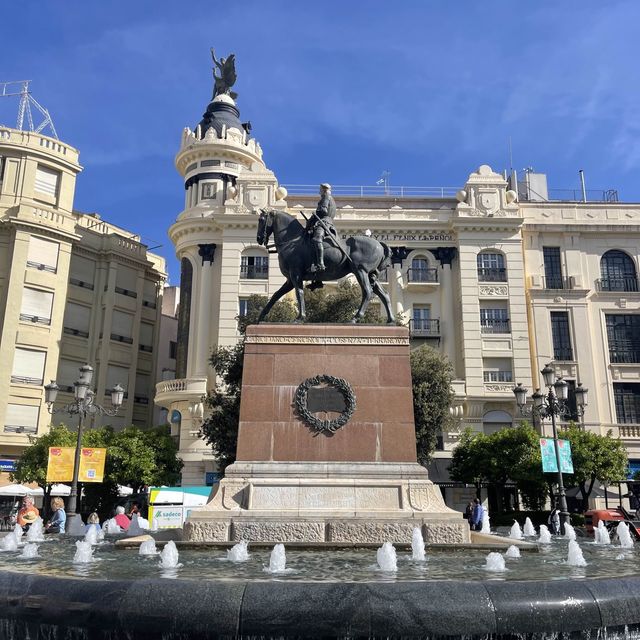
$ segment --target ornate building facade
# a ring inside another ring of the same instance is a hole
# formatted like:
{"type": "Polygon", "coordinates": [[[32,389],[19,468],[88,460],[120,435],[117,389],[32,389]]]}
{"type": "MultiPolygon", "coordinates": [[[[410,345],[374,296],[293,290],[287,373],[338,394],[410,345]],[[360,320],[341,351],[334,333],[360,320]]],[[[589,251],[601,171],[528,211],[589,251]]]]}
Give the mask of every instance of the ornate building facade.
{"type": "MultiPolygon", "coordinates": [[[[84,214],[73,209],[76,176],[81,171],[77,150],[58,140],[30,132],[0,127],[0,325],[0,360],[4,365],[0,378],[0,455],[7,469],[29,442],[29,436],[45,432],[51,420],[44,401],[43,384],[55,379],[61,388],[58,403],[70,403],[79,368],[88,361],[93,367],[98,402],[108,402],[108,391],[118,382],[128,391],[118,416],[104,420],[117,427],[128,425],[146,426],[152,423],[162,287],[166,279],[164,259],[149,252],[136,235],[102,220],[97,214],[84,214]]],[[[69,424],[70,417],[61,414],[58,419],[69,424]]]]}
{"type": "MultiPolygon", "coordinates": [[[[455,366],[455,429],[441,434],[431,471],[434,480],[447,484],[446,466],[463,428],[491,432],[519,421],[512,388],[519,381],[531,390],[539,387],[539,371],[548,361],[572,386],[580,382],[590,389],[591,400],[584,417],[584,427],[604,434],[610,429],[624,440],[632,465],[640,462],[640,300],[637,272],[640,255],[640,205],[615,202],[525,201],[503,176],[484,165],[473,171],[454,190],[382,190],[333,187],[338,211],[335,223],[343,237],[369,232],[392,247],[392,262],[384,278],[395,310],[408,323],[414,345],[426,343],[442,351],[455,366]]],[[[237,320],[251,294],[272,295],[283,282],[276,258],[256,243],[257,213],[263,206],[309,216],[319,197],[303,187],[285,189],[266,166],[259,143],[250,135],[250,128],[240,122],[236,103],[227,95],[216,96],[195,131],[185,129],[175,163],[185,185],[185,206],[169,232],[182,266],[176,379],[157,384],[156,402],[179,416],[175,428],[184,462],[183,483],[202,484],[205,473],[215,471],[215,461],[197,433],[203,417],[202,395],[215,383],[215,372],[207,365],[211,348],[238,341],[237,320]]],[[[551,427],[540,425],[543,434],[551,427]]]]}

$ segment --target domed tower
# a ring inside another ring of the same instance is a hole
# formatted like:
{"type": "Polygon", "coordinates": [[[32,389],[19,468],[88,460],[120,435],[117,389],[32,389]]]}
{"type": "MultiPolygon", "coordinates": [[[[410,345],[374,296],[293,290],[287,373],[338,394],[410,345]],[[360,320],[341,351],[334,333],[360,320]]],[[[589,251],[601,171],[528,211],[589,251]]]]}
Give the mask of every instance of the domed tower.
{"type": "Polygon", "coordinates": [[[214,93],[196,129],[185,128],[174,164],[184,180],[185,206],[168,232],[181,264],[179,320],[176,359],[176,379],[157,384],[156,404],[168,408],[175,434],[180,434],[180,455],[184,462],[183,484],[202,484],[206,473],[216,471],[209,447],[197,436],[203,415],[202,395],[215,384],[215,373],[208,363],[214,347],[234,344],[238,341],[237,318],[244,299],[253,293],[270,295],[282,282],[276,262],[256,242],[257,214],[262,207],[285,208],[286,190],[278,186],[276,176],[265,166],[260,145],[252,136],[250,122],[241,122],[235,94],[231,88],[235,81],[235,57],[231,55],[226,59],[214,60],[214,93]]]}

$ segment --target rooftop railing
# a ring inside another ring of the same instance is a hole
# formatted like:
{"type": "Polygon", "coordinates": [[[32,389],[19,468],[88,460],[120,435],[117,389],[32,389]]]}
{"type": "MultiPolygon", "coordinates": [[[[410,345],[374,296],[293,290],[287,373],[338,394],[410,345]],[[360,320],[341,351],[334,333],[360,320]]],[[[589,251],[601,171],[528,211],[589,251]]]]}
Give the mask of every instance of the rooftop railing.
{"type": "MultiPolygon", "coordinates": [[[[332,185],[332,195],[336,196],[385,197],[408,198],[429,198],[450,198],[455,196],[460,187],[424,187],[369,185],[332,185]]],[[[305,196],[318,195],[319,185],[283,184],[289,194],[305,196]]]]}

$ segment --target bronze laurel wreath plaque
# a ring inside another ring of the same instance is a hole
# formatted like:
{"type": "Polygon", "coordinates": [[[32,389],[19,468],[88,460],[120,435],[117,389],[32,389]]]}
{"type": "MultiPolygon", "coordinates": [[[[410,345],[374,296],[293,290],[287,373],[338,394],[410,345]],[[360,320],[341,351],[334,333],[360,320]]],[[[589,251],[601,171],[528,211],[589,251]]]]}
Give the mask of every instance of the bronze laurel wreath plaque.
{"type": "Polygon", "coordinates": [[[325,431],[333,433],[346,424],[353,414],[356,408],[356,398],[352,388],[346,380],[328,375],[319,375],[312,378],[309,378],[299,385],[295,393],[294,402],[297,411],[301,418],[317,432],[321,432],[325,431]],[[308,395],[311,388],[324,384],[338,390],[344,400],[345,408],[337,418],[332,420],[323,420],[316,417],[309,411],[308,404],[308,395]]]}

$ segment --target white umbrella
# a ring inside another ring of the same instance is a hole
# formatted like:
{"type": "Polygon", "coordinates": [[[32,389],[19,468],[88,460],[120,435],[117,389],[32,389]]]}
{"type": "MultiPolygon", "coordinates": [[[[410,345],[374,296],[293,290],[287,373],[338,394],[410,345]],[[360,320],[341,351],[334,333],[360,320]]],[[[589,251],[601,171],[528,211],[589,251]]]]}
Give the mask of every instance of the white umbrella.
{"type": "Polygon", "coordinates": [[[28,487],[24,485],[20,484],[11,484],[1,487],[0,488],[0,496],[21,496],[30,495],[32,490],[28,487]]]}
{"type": "Polygon", "coordinates": [[[133,493],[133,489],[127,486],[118,485],[118,495],[121,497],[127,496],[132,494],[133,493]]]}

